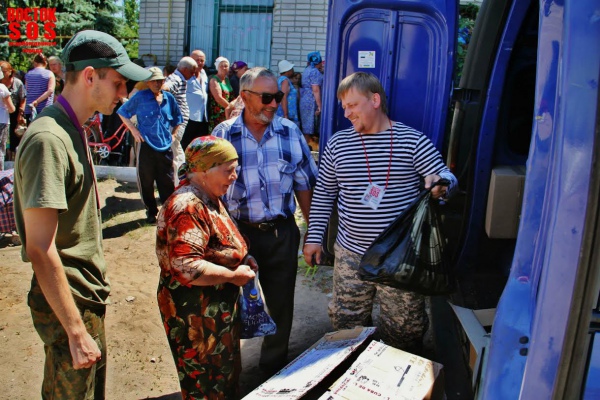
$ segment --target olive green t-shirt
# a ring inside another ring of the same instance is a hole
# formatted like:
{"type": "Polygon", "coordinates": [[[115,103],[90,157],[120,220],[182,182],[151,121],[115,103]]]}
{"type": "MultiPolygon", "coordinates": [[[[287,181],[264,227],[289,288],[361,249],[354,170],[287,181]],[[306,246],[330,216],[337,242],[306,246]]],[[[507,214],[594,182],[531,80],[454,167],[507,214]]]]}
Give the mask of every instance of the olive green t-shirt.
{"type": "Polygon", "coordinates": [[[97,205],[94,179],[87,157],[87,150],[78,131],[63,110],[56,104],[46,108],[32,123],[20,143],[15,163],[14,208],[17,230],[23,243],[22,254],[23,261],[29,262],[26,253],[27,239],[22,210],[33,208],[50,208],[58,210],[58,225],[56,237],[56,246],[75,300],[85,305],[96,306],[108,303],[110,287],[106,274],[106,265],[103,254],[100,215],[97,205]]]}

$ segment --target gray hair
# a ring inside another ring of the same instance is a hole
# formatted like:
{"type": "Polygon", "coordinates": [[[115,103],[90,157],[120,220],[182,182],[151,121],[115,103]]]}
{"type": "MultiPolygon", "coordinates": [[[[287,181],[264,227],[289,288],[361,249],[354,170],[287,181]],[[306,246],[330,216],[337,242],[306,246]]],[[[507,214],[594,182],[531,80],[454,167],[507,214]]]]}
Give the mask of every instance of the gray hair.
{"type": "Polygon", "coordinates": [[[250,69],[249,69],[244,73],[240,79],[240,91],[247,90],[252,88],[255,80],[259,78],[270,78],[277,82],[277,76],[273,72],[268,69],[264,67],[255,67],[250,69]]]}
{"type": "Polygon", "coordinates": [[[61,66],[62,68],[62,61],[59,57],[55,56],[50,56],[48,59],[48,65],[49,63],[54,61],[58,62],[61,66]]]}
{"type": "Polygon", "coordinates": [[[197,64],[195,60],[189,56],[185,56],[178,62],[177,67],[178,70],[187,69],[185,68],[192,70],[196,68],[197,68],[197,64]]]}

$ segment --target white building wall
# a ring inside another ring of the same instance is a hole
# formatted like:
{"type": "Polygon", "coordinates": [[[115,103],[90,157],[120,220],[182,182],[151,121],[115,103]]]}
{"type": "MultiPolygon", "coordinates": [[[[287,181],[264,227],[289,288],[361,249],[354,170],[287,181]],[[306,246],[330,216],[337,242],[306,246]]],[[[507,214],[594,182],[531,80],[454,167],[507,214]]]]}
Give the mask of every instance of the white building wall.
{"type": "Polygon", "coordinates": [[[319,50],[325,59],[327,14],[328,0],[275,0],[275,5],[273,13],[273,28],[271,52],[271,69],[277,73],[277,63],[281,60],[285,59],[293,63],[297,72],[301,72],[306,65],[306,57],[308,53],[319,50]]]}
{"type": "MultiPolygon", "coordinates": [[[[327,16],[327,0],[274,0],[271,54],[271,63],[270,68],[277,72],[277,64],[281,59],[286,59],[296,65],[296,70],[301,72],[306,64],[306,55],[310,52],[319,50],[325,59],[326,30],[327,16]]],[[[169,0],[140,0],[139,40],[139,55],[152,54],[157,57],[157,65],[176,64],[184,54],[187,18],[186,13],[185,0],[171,0],[170,31],[168,31],[169,23],[169,0]]],[[[143,57],[146,62],[151,58],[143,57]]]]}
{"type": "MultiPolygon", "coordinates": [[[[186,11],[185,0],[140,0],[140,7],[139,34],[139,56],[141,57],[146,54],[152,54],[156,56],[157,60],[157,65],[163,66],[168,64],[175,65],[184,54],[184,46],[186,15],[186,11]],[[169,13],[169,3],[171,8],[169,13]]],[[[147,65],[151,57],[142,57],[147,65]]]]}
{"type": "MultiPolygon", "coordinates": [[[[319,50],[325,59],[328,0],[274,0],[271,54],[271,63],[270,68],[277,72],[277,63],[284,58],[295,64],[297,71],[302,71],[306,64],[306,55],[310,52],[319,50]]],[[[186,31],[186,0],[140,0],[139,43],[139,55],[154,54],[157,58],[157,65],[176,64],[184,54],[186,31]],[[171,4],[171,14],[169,18],[169,4],[171,4]],[[170,33],[168,29],[170,19],[170,33]]],[[[480,4],[483,0],[460,0],[461,4],[472,3],[480,4]]]]}

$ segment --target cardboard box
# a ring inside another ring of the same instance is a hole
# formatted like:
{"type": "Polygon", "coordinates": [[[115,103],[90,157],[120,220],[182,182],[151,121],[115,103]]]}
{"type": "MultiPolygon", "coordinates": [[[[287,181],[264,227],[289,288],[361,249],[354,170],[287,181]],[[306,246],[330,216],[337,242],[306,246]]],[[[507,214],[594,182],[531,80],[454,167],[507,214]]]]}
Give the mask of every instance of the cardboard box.
{"type": "Polygon", "coordinates": [[[396,400],[429,399],[436,400],[444,398],[444,387],[442,365],[423,358],[374,341],[367,345],[368,339],[374,332],[375,328],[360,328],[345,330],[327,334],[278,373],[246,396],[243,400],[278,399],[294,399],[367,400],[372,398],[396,400]],[[355,361],[351,364],[353,357],[355,361]]]}
{"type": "Polygon", "coordinates": [[[403,400],[444,399],[443,369],[442,365],[429,360],[386,345],[380,342],[372,341],[350,368],[319,400],[403,400]]]}
{"type": "Polygon", "coordinates": [[[343,330],[327,334],[280,371],[253,391],[243,398],[246,400],[279,399],[293,400],[301,398],[322,381],[340,364],[349,357],[374,333],[375,328],[369,327],[360,327],[350,330],[343,330]]]}
{"type": "Polygon", "coordinates": [[[488,196],[485,224],[485,230],[489,238],[498,239],[512,239],[516,238],[519,224],[525,180],[525,166],[500,166],[494,168],[492,171],[488,196]]]}
{"type": "Polygon", "coordinates": [[[463,333],[466,338],[464,352],[469,361],[469,365],[471,372],[473,390],[476,392],[477,378],[483,372],[484,364],[483,360],[485,350],[489,344],[490,331],[494,320],[496,309],[488,309],[474,310],[461,307],[450,304],[458,319],[463,331],[463,333]]]}

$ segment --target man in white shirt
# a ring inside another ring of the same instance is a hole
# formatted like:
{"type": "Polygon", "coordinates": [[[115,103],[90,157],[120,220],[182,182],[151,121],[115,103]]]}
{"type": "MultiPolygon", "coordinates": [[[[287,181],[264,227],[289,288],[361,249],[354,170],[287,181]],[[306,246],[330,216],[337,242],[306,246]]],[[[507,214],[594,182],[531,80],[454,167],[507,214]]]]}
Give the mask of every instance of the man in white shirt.
{"type": "Polygon", "coordinates": [[[187,81],[186,96],[189,109],[189,119],[181,140],[181,146],[184,151],[191,141],[196,138],[201,136],[205,136],[209,134],[208,127],[208,111],[207,107],[208,97],[208,78],[204,68],[206,57],[204,53],[200,50],[194,50],[190,55],[196,62],[198,66],[194,75],[187,81]]]}

